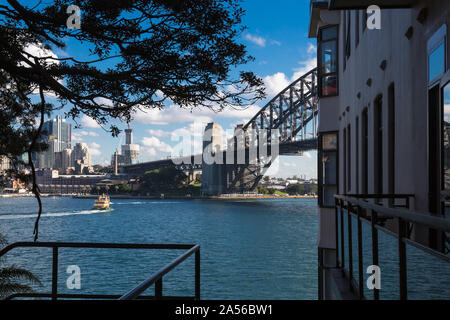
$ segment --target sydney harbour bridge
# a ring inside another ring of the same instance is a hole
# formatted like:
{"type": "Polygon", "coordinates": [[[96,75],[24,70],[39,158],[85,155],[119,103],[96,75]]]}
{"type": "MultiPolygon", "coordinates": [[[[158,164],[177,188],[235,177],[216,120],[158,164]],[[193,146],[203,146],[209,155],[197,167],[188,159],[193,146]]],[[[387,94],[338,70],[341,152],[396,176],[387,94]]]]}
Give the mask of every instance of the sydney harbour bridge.
{"type": "Polygon", "coordinates": [[[178,158],[166,159],[123,166],[119,168],[120,172],[136,176],[141,175],[150,170],[167,167],[175,167],[189,174],[202,169],[202,191],[208,195],[231,193],[238,193],[254,190],[266,171],[274,162],[278,155],[296,155],[301,156],[304,151],[317,149],[318,113],[318,100],[317,67],[294,81],[274,97],[247,123],[236,128],[234,138],[229,140],[226,148],[215,149],[211,148],[215,135],[215,127],[212,123],[208,124],[203,140],[203,150],[212,150],[215,159],[221,160],[214,163],[205,162],[205,154],[193,155],[178,158]],[[208,127],[213,133],[206,134],[208,127]],[[243,161],[237,161],[240,154],[243,161]]]}

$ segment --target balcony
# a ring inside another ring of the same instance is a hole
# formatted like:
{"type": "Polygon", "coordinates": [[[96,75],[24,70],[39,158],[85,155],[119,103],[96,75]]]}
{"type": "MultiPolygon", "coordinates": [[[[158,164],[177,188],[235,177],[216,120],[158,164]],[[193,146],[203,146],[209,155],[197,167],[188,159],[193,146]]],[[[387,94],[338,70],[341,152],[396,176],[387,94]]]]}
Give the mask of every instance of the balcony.
{"type": "Polygon", "coordinates": [[[450,295],[450,257],[448,249],[448,234],[450,230],[450,219],[410,210],[410,201],[414,195],[335,195],[334,239],[336,251],[326,251],[319,247],[319,299],[335,298],[334,292],[338,292],[337,297],[341,299],[371,299],[375,300],[384,299],[448,299],[450,295]],[[412,233],[423,230],[432,229],[442,233],[444,244],[442,250],[436,250],[416,241],[412,233]],[[374,266],[380,267],[381,287],[369,289],[366,280],[369,276],[367,269],[374,266]],[[384,206],[380,203],[389,204],[389,206],[384,206]],[[334,258],[329,255],[336,254],[334,258]]]}

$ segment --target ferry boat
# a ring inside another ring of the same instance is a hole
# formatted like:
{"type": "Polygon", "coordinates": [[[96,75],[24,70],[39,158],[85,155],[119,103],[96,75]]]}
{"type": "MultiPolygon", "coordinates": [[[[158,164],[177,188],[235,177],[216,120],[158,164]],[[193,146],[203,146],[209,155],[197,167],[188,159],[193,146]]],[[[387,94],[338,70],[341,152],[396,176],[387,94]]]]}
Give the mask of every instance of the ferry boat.
{"type": "Polygon", "coordinates": [[[110,210],[110,199],[108,195],[102,194],[94,203],[94,209],[106,210],[110,210]]]}

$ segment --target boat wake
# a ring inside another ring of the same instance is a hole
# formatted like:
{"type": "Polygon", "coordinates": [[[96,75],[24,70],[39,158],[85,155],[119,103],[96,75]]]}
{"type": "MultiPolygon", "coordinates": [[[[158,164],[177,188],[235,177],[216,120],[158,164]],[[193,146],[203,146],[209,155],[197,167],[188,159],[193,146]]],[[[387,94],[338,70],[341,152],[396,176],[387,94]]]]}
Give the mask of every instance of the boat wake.
{"type": "MultiPolygon", "coordinates": [[[[45,213],[41,214],[41,217],[59,217],[77,215],[86,215],[98,213],[102,213],[114,211],[114,209],[108,210],[110,211],[100,210],[95,209],[93,210],[84,210],[71,212],[49,213],[45,213]]],[[[12,215],[0,215],[0,220],[21,219],[32,218],[36,218],[38,214],[22,214],[14,215],[16,214],[12,215]]]]}
{"type": "Polygon", "coordinates": [[[132,202],[111,202],[111,204],[118,205],[133,205],[150,204],[171,204],[180,203],[178,202],[170,202],[166,201],[162,202],[160,201],[134,201],[132,202]]]}

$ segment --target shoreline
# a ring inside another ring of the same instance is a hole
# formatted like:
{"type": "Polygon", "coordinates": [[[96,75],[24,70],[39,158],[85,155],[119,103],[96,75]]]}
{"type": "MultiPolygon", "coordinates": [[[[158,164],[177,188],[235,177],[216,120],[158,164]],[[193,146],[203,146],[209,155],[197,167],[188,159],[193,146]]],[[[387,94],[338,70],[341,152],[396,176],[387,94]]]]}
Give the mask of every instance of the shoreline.
{"type": "MultiPolygon", "coordinates": [[[[279,196],[271,195],[263,195],[259,196],[251,195],[245,196],[247,195],[238,196],[240,195],[224,196],[181,196],[167,195],[163,197],[157,196],[148,196],[126,195],[109,195],[111,199],[140,199],[163,200],[171,199],[186,200],[247,200],[270,199],[317,199],[317,196],[309,195],[295,195],[289,196],[277,195],[279,196]]],[[[65,194],[41,194],[41,197],[71,197],[77,199],[97,199],[99,195],[87,195],[65,194]]],[[[11,198],[30,197],[34,197],[34,194],[1,194],[0,198],[11,198]]]]}

